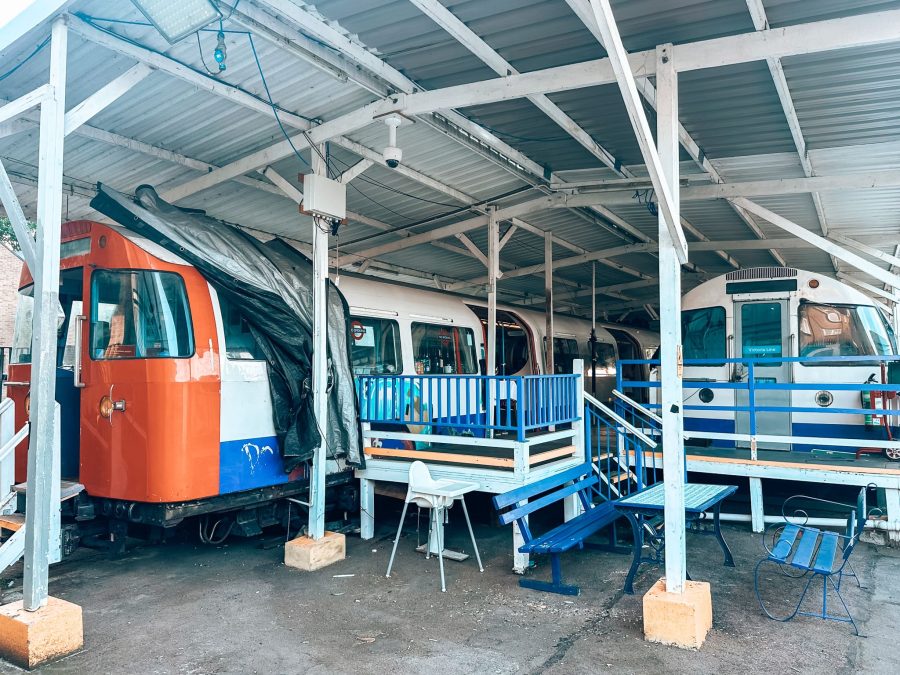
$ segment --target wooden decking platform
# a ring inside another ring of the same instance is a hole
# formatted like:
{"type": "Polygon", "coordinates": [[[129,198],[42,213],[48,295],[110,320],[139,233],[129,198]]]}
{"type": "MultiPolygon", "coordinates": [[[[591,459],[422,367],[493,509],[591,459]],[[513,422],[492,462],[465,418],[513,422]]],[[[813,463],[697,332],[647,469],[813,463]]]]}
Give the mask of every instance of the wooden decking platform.
{"type": "MultiPolygon", "coordinates": [[[[392,459],[406,461],[420,460],[432,464],[440,464],[461,466],[465,465],[513,471],[515,467],[514,448],[490,446],[465,446],[448,443],[431,443],[428,447],[415,449],[372,447],[365,447],[365,453],[367,457],[382,459],[392,459]]],[[[578,451],[571,443],[571,439],[563,439],[528,447],[527,466],[534,467],[562,458],[572,456],[578,451]]]]}

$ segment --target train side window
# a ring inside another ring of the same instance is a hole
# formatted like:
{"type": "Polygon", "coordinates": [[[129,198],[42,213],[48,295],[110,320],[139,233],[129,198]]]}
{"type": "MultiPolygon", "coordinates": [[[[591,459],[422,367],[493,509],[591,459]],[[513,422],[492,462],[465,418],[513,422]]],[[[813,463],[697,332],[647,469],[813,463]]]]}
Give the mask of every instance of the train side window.
{"type": "Polygon", "coordinates": [[[92,274],[91,306],[90,353],[93,360],[105,360],[139,358],[189,358],[194,352],[194,341],[189,308],[183,279],[176,273],[143,270],[97,270],[92,274]]]}
{"type": "MultiPolygon", "coordinates": [[[[804,357],[888,355],[894,353],[891,329],[875,307],[856,305],[840,305],[820,304],[804,302],[800,305],[798,313],[799,335],[799,356],[804,357]]],[[[858,362],[837,362],[829,365],[859,366],[864,364],[858,362]]]]}
{"type": "Polygon", "coordinates": [[[474,334],[471,329],[452,326],[420,323],[414,322],[411,327],[412,331],[412,342],[416,373],[423,374],[455,373],[462,374],[475,374],[478,370],[474,334]]]}
{"type": "Polygon", "coordinates": [[[360,375],[401,373],[403,369],[400,342],[399,324],[394,320],[365,317],[351,317],[350,334],[351,357],[353,372],[360,375]]]}
{"type": "Polygon", "coordinates": [[[572,373],[574,360],[580,357],[577,340],[570,338],[554,338],[553,344],[554,350],[554,370],[556,374],[567,374],[572,373]]]}
{"type": "Polygon", "coordinates": [[[711,307],[698,309],[682,311],[682,325],[683,359],[725,359],[727,351],[726,328],[726,315],[724,307],[711,307]]]}
{"type": "Polygon", "coordinates": [[[614,375],[616,371],[616,350],[615,346],[609,343],[597,341],[595,351],[597,362],[597,375],[614,375]]]}
{"type": "Polygon", "coordinates": [[[226,354],[226,358],[230,360],[262,360],[264,357],[256,340],[253,335],[247,322],[241,311],[221,295],[219,295],[220,308],[222,317],[226,354]]]}

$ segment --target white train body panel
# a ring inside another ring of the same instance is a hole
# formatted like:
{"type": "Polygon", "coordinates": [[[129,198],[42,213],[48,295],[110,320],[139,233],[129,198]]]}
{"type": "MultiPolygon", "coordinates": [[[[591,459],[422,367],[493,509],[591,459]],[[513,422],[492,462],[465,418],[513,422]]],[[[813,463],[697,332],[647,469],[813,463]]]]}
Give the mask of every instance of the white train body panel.
{"type": "MultiPolygon", "coordinates": [[[[857,356],[895,354],[897,350],[889,325],[871,299],[855,289],[823,275],[787,268],[762,268],[734,271],[695,287],[682,300],[684,358],[756,358],[798,356],[857,356]]],[[[820,383],[822,390],[758,391],[756,405],[798,408],[861,408],[860,392],[829,389],[827,384],[864,383],[873,375],[881,383],[881,364],[804,364],[795,362],[754,367],[757,382],[820,383]],[[830,406],[821,406],[819,391],[826,391],[834,398],[830,406]]],[[[878,429],[866,428],[864,414],[793,412],[758,413],[757,434],[873,439],[878,429]]],[[[749,434],[749,414],[731,411],[685,409],[685,429],[749,434]]],[[[740,364],[685,365],[684,383],[744,381],[748,375],[740,364]]],[[[746,392],[726,389],[706,389],[714,395],[711,401],[701,401],[699,388],[685,388],[685,406],[747,406],[746,392]]],[[[772,449],[790,449],[786,444],[769,444],[772,449]]],[[[797,444],[793,449],[812,449],[797,444]]]]}

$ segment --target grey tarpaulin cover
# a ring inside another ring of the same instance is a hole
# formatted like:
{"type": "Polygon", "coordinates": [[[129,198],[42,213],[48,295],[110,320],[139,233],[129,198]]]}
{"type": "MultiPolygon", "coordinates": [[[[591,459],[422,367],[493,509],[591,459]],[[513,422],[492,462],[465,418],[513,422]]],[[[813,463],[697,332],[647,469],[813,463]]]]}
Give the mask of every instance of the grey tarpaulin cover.
{"type": "Polygon", "coordinates": [[[310,384],[313,321],[312,290],[313,271],[311,261],[280,238],[264,243],[235,227],[198,213],[180,209],[162,200],[151,186],[138,187],[134,200],[100,184],[91,206],[127,228],[155,242],[195,266],[217,291],[240,309],[268,362],[275,424],[286,471],[311,458],[320,441],[320,428],[326,432],[328,458],[345,457],[350,464],[359,465],[362,461],[356,398],[347,337],[349,320],[347,303],[338,289],[328,282],[329,408],[327,425],[317,424],[314,416],[310,384]]]}

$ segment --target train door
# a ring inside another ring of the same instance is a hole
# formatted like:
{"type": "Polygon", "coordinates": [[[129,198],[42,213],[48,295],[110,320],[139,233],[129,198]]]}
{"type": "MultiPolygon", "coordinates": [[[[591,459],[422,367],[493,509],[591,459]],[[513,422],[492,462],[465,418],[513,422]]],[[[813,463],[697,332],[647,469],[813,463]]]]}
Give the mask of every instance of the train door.
{"type": "Polygon", "coordinates": [[[217,495],[219,488],[219,398],[218,363],[213,363],[215,334],[210,329],[210,305],[205,283],[194,272],[189,284],[197,300],[203,292],[207,300],[191,312],[185,278],[177,272],[142,269],[95,269],[84,279],[86,318],[83,329],[80,376],[83,383],[81,414],[81,481],[90,494],[126,500],[161,502],[217,495]]]}
{"type": "MultiPolygon", "coordinates": [[[[739,358],[761,358],[789,356],[791,331],[789,322],[788,299],[766,301],[736,302],[734,319],[736,354],[739,358]]],[[[791,415],[789,411],[765,411],[756,413],[756,434],[789,436],[791,432],[791,415]]],[[[756,365],[754,376],[756,383],[791,383],[791,364],[787,362],[756,365]]],[[[791,392],[787,390],[757,390],[755,394],[755,407],[776,407],[789,408],[791,404],[791,392]]],[[[751,430],[749,412],[735,412],[736,433],[749,434],[751,430]]],[[[790,451],[791,447],[788,443],[769,443],[759,442],[758,447],[763,449],[790,451]]],[[[749,392],[738,388],[735,399],[738,407],[747,407],[749,403],[749,392]]],[[[734,373],[734,380],[746,382],[749,375],[747,367],[737,367],[734,373]]],[[[750,447],[748,442],[739,442],[738,447],[750,447]]]]}

